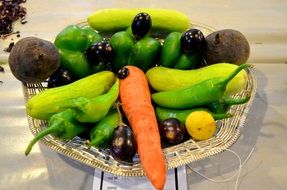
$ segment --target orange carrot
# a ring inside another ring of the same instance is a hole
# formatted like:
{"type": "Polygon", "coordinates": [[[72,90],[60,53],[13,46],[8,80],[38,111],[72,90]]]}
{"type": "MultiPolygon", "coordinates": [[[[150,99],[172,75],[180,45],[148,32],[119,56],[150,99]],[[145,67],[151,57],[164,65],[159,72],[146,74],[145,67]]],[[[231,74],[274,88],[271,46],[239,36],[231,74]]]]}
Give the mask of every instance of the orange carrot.
{"type": "Polygon", "coordinates": [[[130,124],[136,139],[138,146],[138,152],[142,167],[147,177],[153,185],[157,190],[162,190],[164,186],[166,180],[166,176],[167,170],[165,159],[161,147],[160,136],[156,117],[154,109],[152,105],[151,98],[151,94],[149,88],[148,82],[144,72],[138,68],[134,66],[127,66],[129,73],[127,77],[120,80],[120,101],[121,101],[123,110],[130,124]]]}

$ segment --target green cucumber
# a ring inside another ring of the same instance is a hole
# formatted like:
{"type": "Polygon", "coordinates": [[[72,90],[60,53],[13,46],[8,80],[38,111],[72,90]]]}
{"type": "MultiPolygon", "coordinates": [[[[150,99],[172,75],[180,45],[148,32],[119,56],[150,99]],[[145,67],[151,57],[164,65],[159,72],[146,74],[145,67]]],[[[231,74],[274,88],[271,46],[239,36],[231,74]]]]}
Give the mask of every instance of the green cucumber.
{"type": "Polygon", "coordinates": [[[138,13],[142,12],[146,12],[151,16],[152,22],[152,30],[157,31],[169,32],[176,31],[182,32],[186,30],[190,27],[190,20],[187,15],[181,12],[174,10],[169,9],[147,8],[136,8],[132,9],[114,8],[109,9],[104,9],[96,11],[89,15],[87,19],[89,26],[96,30],[100,32],[105,32],[112,33],[125,30],[130,26],[134,18],[138,13]]]}

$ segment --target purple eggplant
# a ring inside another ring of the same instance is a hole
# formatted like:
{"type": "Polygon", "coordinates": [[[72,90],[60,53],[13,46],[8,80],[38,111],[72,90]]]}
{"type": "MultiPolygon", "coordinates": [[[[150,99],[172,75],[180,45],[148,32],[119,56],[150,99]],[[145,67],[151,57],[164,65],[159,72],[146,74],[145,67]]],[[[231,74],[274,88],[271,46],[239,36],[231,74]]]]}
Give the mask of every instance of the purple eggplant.
{"type": "Polygon", "coordinates": [[[159,129],[162,139],[166,142],[170,144],[176,144],[180,142],[184,139],[185,135],[185,130],[184,126],[181,126],[179,120],[175,118],[170,118],[163,120],[159,125],[159,129]]]}
{"type": "Polygon", "coordinates": [[[121,125],[116,128],[112,139],[111,154],[113,157],[115,159],[119,161],[128,162],[132,162],[133,160],[133,158],[137,151],[137,144],[131,128],[126,125],[121,125]]]}

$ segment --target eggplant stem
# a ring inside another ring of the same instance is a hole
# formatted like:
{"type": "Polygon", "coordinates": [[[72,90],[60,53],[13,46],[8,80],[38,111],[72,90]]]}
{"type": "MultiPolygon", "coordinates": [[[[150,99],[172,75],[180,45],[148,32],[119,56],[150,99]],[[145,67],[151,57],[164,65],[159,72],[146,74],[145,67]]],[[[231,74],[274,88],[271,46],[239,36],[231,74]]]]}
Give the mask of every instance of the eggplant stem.
{"type": "Polygon", "coordinates": [[[122,116],[120,109],[120,103],[118,100],[116,103],[116,107],[118,115],[119,120],[118,125],[118,126],[122,126],[127,124],[123,123],[122,116]]]}

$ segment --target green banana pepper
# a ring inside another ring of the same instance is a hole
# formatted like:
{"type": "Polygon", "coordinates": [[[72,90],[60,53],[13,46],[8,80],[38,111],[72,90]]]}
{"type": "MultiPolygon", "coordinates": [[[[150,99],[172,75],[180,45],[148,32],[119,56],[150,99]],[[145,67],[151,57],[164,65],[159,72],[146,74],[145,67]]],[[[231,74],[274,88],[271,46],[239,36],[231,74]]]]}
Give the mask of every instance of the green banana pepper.
{"type": "Polygon", "coordinates": [[[83,124],[77,121],[75,117],[75,110],[71,109],[67,109],[63,111],[55,114],[50,118],[48,123],[48,127],[36,135],[31,141],[27,147],[25,151],[25,155],[28,155],[32,149],[32,148],[37,141],[49,134],[54,134],[57,138],[65,140],[69,140],[82,133],[87,130],[87,127],[83,124]]]}
{"type": "Polygon", "coordinates": [[[119,116],[118,112],[114,109],[112,108],[108,114],[100,121],[94,126],[90,132],[90,141],[88,144],[88,145],[93,146],[97,148],[103,148],[108,146],[113,136],[114,131],[117,126],[119,125],[119,116]]]}
{"type": "Polygon", "coordinates": [[[224,77],[212,78],[201,82],[187,88],[167,91],[159,92],[152,94],[152,99],[154,103],[160,106],[168,108],[179,109],[186,109],[205,106],[210,103],[220,100],[223,96],[227,85],[241,70],[251,66],[251,65],[247,64],[243,64],[234,69],[235,70],[228,75],[230,76],[224,77]]]}
{"type": "Polygon", "coordinates": [[[89,75],[103,70],[102,68],[92,66],[88,62],[84,53],[86,49],[94,43],[102,41],[103,37],[95,31],[88,26],[69,25],[60,32],[56,37],[54,44],[59,50],[61,61],[61,67],[62,67],[70,71],[75,77],[82,78],[89,75]]]}
{"type": "Polygon", "coordinates": [[[92,98],[90,98],[80,97],[68,100],[62,104],[60,108],[59,109],[67,108],[71,108],[75,110],[75,118],[79,121],[81,122],[94,123],[99,121],[105,117],[118,98],[119,92],[119,79],[116,80],[116,81],[106,94],[105,92],[105,94],[92,98]]]}

